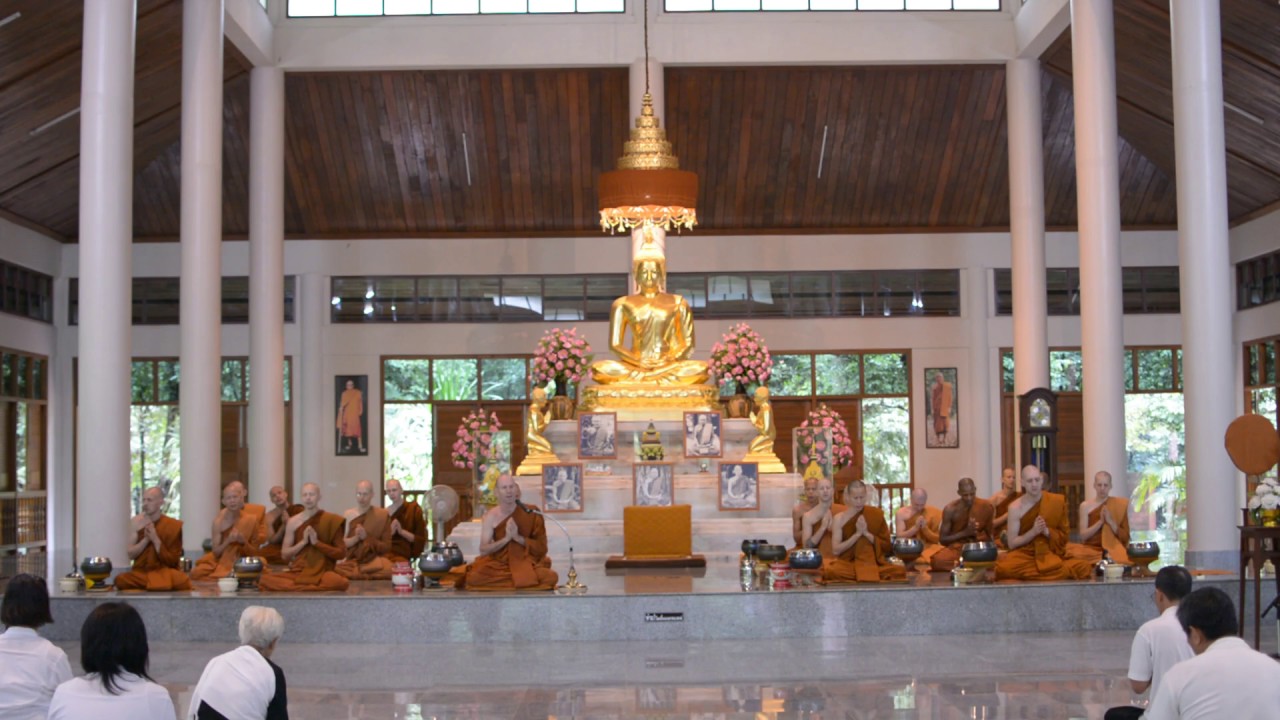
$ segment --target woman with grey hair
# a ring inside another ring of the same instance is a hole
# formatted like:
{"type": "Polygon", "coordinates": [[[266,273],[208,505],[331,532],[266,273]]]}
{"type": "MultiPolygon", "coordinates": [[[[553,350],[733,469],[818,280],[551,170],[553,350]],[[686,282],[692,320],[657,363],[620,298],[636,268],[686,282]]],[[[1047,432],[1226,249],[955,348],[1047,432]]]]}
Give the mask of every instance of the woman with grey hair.
{"type": "Polygon", "coordinates": [[[190,720],[287,720],[288,716],[285,678],[282,670],[269,659],[284,630],[284,619],[274,608],[251,605],[243,611],[239,623],[240,647],[210,660],[194,690],[186,718],[190,720]]]}

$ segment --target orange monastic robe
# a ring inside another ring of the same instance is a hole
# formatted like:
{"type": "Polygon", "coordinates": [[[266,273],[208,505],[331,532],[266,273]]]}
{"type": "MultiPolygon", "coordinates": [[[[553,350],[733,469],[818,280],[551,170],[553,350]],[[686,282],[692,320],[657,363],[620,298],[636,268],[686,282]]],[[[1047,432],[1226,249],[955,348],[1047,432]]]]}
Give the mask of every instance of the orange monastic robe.
{"type": "Polygon", "coordinates": [[[336,424],[342,438],[361,438],[362,434],[360,421],[363,411],[363,404],[362,393],[359,389],[352,388],[343,391],[340,400],[340,406],[336,424]]]}
{"type": "Polygon", "coordinates": [[[915,536],[925,544],[919,561],[929,563],[933,556],[944,548],[940,543],[940,530],[942,519],[942,510],[933,506],[925,506],[921,514],[916,511],[909,505],[902,509],[907,512],[903,524],[908,527],[915,523],[918,516],[923,514],[925,521],[925,527],[915,536]]]}
{"type": "MultiPolygon", "coordinates": [[[[828,529],[819,539],[818,545],[813,548],[818,550],[824,559],[833,557],[832,546],[832,528],[828,526],[828,529]]],[[[833,502],[830,511],[834,522],[835,517],[847,510],[847,506],[833,502]]],[[[801,533],[803,533],[803,519],[802,526],[801,533]]]]}
{"type": "MultiPolygon", "coordinates": [[[[119,590],[182,591],[191,589],[190,579],[178,567],[183,550],[182,522],[162,515],[154,524],[161,543],[161,549],[158,553],[153,544],[148,544],[132,562],[132,570],[119,574],[115,579],[115,585],[119,590]]],[[[134,543],[140,541],[145,533],[140,530],[135,534],[134,543]]]]}
{"type": "MultiPolygon", "coordinates": [[[[302,512],[305,508],[299,504],[293,504],[286,507],[285,510],[268,523],[267,530],[267,537],[272,536],[282,527],[286,524],[288,519],[302,512]]],[[[257,555],[263,558],[268,564],[281,565],[287,564],[282,555],[282,548],[283,534],[281,542],[268,543],[264,545],[257,551],[257,555]]]]}
{"type": "Polygon", "coordinates": [[[347,548],[345,558],[336,565],[335,572],[350,580],[387,580],[391,578],[392,564],[384,555],[391,551],[390,515],[384,508],[372,507],[366,512],[347,521],[346,538],[355,537],[357,528],[364,527],[366,534],[366,538],[347,548]]]}
{"type": "Polygon", "coordinates": [[[426,535],[425,518],[423,510],[416,502],[406,501],[391,515],[391,519],[399,522],[402,529],[414,535],[412,544],[396,533],[391,535],[391,548],[387,556],[393,563],[407,561],[421,555],[425,547],[426,535]]]}
{"type": "Polygon", "coordinates": [[[995,568],[997,579],[1044,580],[1087,579],[1092,575],[1092,568],[1088,563],[1066,557],[1065,550],[1069,529],[1069,523],[1064,495],[1044,491],[1039,502],[1027,510],[1022,517],[1018,534],[1024,534],[1030,531],[1037,517],[1043,517],[1050,530],[1050,537],[1038,536],[1026,545],[1009,551],[998,559],[995,568]]]}
{"type": "MultiPolygon", "coordinates": [[[[1020,497],[1022,493],[1016,490],[998,503],[994,503],[994,516],[998,517],[1003,515],[1007,515],[1009,508],[1013,501],[1020,497]]],[[[1007,526],[996,532],[994,540],[1000,549],[1008,549],[1004,537],[1007,530],[1007,526]]]]}
{"type": "MultiPolygon", "coordinates": [[[[882,510],[867,505],[860,514],[866,521],[868,531],[874,537],[874,542],[861,538],[841,556],[823,560],[822,577],[825,582],[876,582],[905,580],[906,570],[902,566],[886,562],[885,556],[891,545],[889,529],[882,510]]],[[[842,537],[847,538],[855,534],[858,514],[854,514],[847,519],[842,527],[842,537]]]]}
{"type": "Polygon", "coordinates": [[[332,570],[336,561],[345,556],[342,540],[344,521],[342,516],[320,510],[314,515],[305,521],[297,528],[294,538],[289,538],[287,530],[285,540],[295,540],[310,527],[315,527],[318,541],[301,549],[292,561],[289,571],[264,574],[258,582],[260,590],[283,592],[314,591],[345,591],[349,586],[349,581],[332,570]]]}
{"type": "MultiPolygon", "coordinates": [[[[525,545],[514,542],[509,543],[492,554],[479,557],[467,567],[463,580],[456,586],[460,589],[477,590],[553,590],[559,576],[543,562],[547,554],[547,538],[544,519],[539,515],[516,508],[509,517],[515,520],[519,534],[527,539],[525,545]]],[[[494,532],[494,541],[501,540],[506,534],[506,518],[497,522],[494,532]]]]}
{"type": "Polygon", "coordinates": [[[220,556],[216,556],[211,552],[205,554],[194,565],[191,574],[193,580],[217,579],[229,576],[237,559],[243,556],[260,556],[260,547],[266,538],[265,507],[257,504],[246,504],[242,509],[238,519],[227,533],[237,530],[246,538],[246,543],[233,543],[226,546],[220,556]]]}
{"type": "Polygon", "coordinates": [[[995,513],[995,507],[989,501],[976,497],[970,509],[966,513],[960,505],[953,516],[951,525],[944,534],[950,535],[963,530],[968,526],[971,519],[977,522],[977,537],[950,543],[933,555],[930,562],[931,569],[938,572],[949,572],[960,562],[962,546],[969,542],[989,542],[992,538],[992,525],[995,513]]]}
{"type": "MultiPolygon", "coordinates": [[[[1111,515],[1117,522],[1119,532],[1112,532],[1110,526],[1104,522],[1098,532],[1083,543],[1068,543],[1066,551],[1068,556],[1094,564],[1102,559],[1104,549],[1113,563],[1126,564],[1130,563],[1127,551],[1130,535],[1127,500],[1119,497],[1108,497],[1105,504],[1111,515]]],[[[1103,505],[1099,504],[1087,517],[1088,526],[1099,522],[1103,505]]]]}

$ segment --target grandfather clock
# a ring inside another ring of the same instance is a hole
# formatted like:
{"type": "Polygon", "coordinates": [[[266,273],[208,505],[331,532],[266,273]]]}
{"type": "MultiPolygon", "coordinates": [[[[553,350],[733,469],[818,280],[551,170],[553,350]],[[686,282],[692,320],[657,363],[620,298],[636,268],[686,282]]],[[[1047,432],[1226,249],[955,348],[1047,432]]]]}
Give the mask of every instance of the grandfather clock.
{"type": "Polygon", "coordinates": [[[1019,412],[1021,443],[1021,461],[1023,465],[1034,465],[1050,476],[1050,482],[1054,487],[1045,487],[1046,490],[1056,491],[1056,487],[1059,480],[1057,471],[1058,451],[1057,443],[1058,421],[1057,394],[1045,388],[1035,388],[1019,397],[1019,412]]]}

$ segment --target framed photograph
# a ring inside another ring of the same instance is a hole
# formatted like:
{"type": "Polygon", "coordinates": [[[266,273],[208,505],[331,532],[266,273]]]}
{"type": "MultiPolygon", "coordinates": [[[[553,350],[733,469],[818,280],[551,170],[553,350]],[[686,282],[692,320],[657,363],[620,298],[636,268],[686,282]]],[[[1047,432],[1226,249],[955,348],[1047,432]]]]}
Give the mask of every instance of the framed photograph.
{"type": "Polygon", "coordinates": [[[543,464],[542,469],[542,488],[543,508],[545,512],[570,513],[583,512],[583,468],[581,464],[566,463],[562,464],[543,464]]]}
{"type": "Polygon", "coordinates": [[[335,454],[341,456],[368,456],[368,434],[367,405],[368,375],[337,375],[335,379],[335,429],[336,437],[335,454]]]}
{"type": "Polygon", "coordinates": [[[812,477],[834,479],[833,431],[828,427],[806,428],[797,427],[793,431],[793,464],[794,472],[801,475],[804,480],[812,477]]]}
{"type": "Polygon", "coordinates": [[[959,448],[957,368],[926,368],[924,372],[925,376],[925,410],[926,416],[925,431],[927,448],[959,448]]]}
{"type": "Polygon", "coordinates": [[[760,507],[759,480],[758,463],[735,462],[735,463],[719,463],[719,497],[718,506],[720,511],[758,511],[760,507]]]}
{"type": "Polygon", "coordinates": [[[511,474],[511,430],[498,430],[486,435],[489,439],[487,443],[477,442],[477,457],[487,458],[486,462],[477,464],[473,471],[473,504],[478,518],[487,509],[497,505],[496,486],[498,478],[503,474],[511,474]]]}
{"type": "Polygon", "coordinates": [[[578,418],[579,430],[579,439],[578,456],[583,459],[613,459],[617,457],[616,438],[617,422],[616,413],[581,413],[578,418]]]}
{"type": "Polygon", "coordinates": [[[642,462],[633,464],[633,488],[634,506],[674,506],[674,464],[667,462],[642,462]]]}
{"type": "Polygon", "coordinates": [[[684,453],[686,458],[694,459],[701,458],[722,458],[721,427],[721,414],[717,412],[684,412],[684,453]]]}

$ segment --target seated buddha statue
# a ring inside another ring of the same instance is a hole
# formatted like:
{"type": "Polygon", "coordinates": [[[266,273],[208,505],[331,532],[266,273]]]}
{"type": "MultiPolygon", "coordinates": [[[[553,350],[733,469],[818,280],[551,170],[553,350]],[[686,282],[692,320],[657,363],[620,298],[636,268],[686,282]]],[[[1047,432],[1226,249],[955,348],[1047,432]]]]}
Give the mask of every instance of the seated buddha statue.
{"type": "Polygon", "coordinates": [[[632,386],[679,385],[689,386],[705,384],[709,376],[706,363],[689,359],[694,349],[694,319],[688,303],[682,296],[666,292],[666,267],[664,253],[646,232],[646,237],[633,261],[633,273],[638,292],[618,298],[612,305],[609,328],[611,350],[617,359],[595,361],[590,368],[592,377],[599,385],[632,386]]]}

